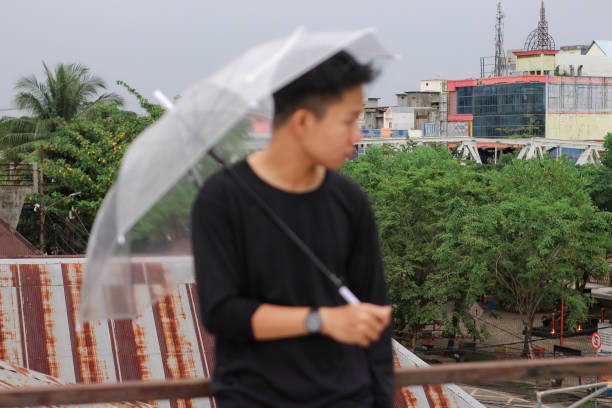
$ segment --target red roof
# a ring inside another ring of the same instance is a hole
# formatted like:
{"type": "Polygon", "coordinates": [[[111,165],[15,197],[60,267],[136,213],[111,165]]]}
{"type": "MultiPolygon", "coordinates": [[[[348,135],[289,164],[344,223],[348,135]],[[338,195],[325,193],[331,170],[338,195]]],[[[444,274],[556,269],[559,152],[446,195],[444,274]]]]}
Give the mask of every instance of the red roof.
{"type": "Polygon", "coordinates": [[[29,241],[2,219],[0,217],[0,258],[19,258],[40,255],[40,253],[37,248],[32,245],[29,241]]]}
{"type": "Polygon", "coordinates": [[[514,51],[513,54],[517,56],[530,56],[543,55],[541,54],[548,55],[555,55],[560,52],[558,51],[560,50],[551,50],[547,49],[549,50],[540,50],[520,51],[514,51]]]}

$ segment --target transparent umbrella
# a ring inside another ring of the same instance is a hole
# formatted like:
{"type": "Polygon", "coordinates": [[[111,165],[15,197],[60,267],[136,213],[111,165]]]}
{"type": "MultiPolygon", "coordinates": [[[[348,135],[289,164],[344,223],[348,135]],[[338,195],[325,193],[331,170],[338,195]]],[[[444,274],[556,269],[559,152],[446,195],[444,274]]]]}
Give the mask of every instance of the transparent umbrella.
{"type": "Polygon", "coordinates": [[[310,32],[298,28],[290,37],[265,43],[250,50],[213,75],[200,81],[183,92],[174,107],[136,138],[124,156],[117,179],[107,195],[96,217],[87,250],[87,260],[82,281],[79,316],[81,321],[135,317],[145,308],[167,294],[193,274],[193,262],[190,241],[190,211],[201,184],[222,165],[242,158],[249,153],[267,145],[273,111],[272,94],[279,89],[341,50],[364,62],[391,56],[374,37],[373,30],[310,32]]]}

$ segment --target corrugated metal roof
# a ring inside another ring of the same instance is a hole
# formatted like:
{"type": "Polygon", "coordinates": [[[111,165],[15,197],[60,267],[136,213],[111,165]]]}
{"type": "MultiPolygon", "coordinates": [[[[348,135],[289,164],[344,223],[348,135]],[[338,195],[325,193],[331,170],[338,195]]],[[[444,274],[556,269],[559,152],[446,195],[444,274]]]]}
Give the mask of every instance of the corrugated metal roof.
{"type": "MultiPolygon", "coordinates": [[[[60,385],[68,383],[57,378],[38,372],[31,370],[0,360],[0,389],[13,389],[33,386],[60,385]]],[[[144,403],[134,403],[124,402],[122,403],[102,403],[82,405],[69,405],[71,406],[56,405],[52,406],[55,408],[70,408],[68,407],[80,408],[153,408],[152,405],[144,403]]]]}
{"type": "Polygon", "coordinates": [[[17,258],[27,256],[32,256],[41,255],[37,248],[32,245],[29,241],[7,223],[0,218],[0,258],[17,258]]]}
{"type": "MultiPolygon", "coordinates": [[[[432,408],[436,407],[479,408],[486,408],[473,397],[454,384],[447,384],[443,385],[415,386],[401,388],[401,392],[407,405],[393,405],[397,408],[404,407],[432,408]]],[[[393,349],[397,367],[424,367],[429,365],[413,353],[404,347],[398,342],[393,339],[393,349]]]]}
{"type": "MultiPolygon", "coordinates": [[[[187,277],[173,293],[146,310],[136,320],[108,320],[76,326],[84,258],[0,259],[0,360],[53,376],[67,382],[86,383],[103,383],[145,379],[209,378],[214,365],[214,338],[201,326],[195,283],[192,276],[187,277]]],[[[408,387],[396,390],[394,407],[483,407],[479,403],[456,386],[446,385],[437,387],[408,387]]],[[[215,407],[214,401],[208,398],[174,401],[159,401],[155,404],[165,408],[200,407],[215,407]]],[[[394,341],[394,351],[397,366],[411,366],[425,364],[398,343],[394,341]]],[[[164,268],[163,259],[149,261],[136,267],[164,268]]]]}

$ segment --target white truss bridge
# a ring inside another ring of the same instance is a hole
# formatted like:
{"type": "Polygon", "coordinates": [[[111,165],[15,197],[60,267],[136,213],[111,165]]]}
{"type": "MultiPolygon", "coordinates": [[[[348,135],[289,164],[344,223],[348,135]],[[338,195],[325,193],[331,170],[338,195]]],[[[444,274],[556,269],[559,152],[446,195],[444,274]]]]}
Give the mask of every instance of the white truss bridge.
{"type": "Polygon", "coordinates": [[[410,142],[415,142],[420,145],[425,145],[433,143],[458,144],[458,152],[465,158],[483,164],[478,149],[478,144],[487,144],[487,148],[494,148],[496,159],[498,149],[507,148],[508,146],[520,148],[518,158],[527,160],[535,158],[544,159],[544,153],[551,149],[557,148],[560,157],[563,153],[563,149],[578,149],[583,150],[577,161],[576,165],[583,165],[589,163],[601,166],[600,155],[604,151],[603,142],[568,140],[561,140],[542,138],[521,139],[456,137],[437,137],[386,137],[363,138],[355,145],[362,149],[371,146],[377,146],[388,144],[398,147],[410,142]]]}

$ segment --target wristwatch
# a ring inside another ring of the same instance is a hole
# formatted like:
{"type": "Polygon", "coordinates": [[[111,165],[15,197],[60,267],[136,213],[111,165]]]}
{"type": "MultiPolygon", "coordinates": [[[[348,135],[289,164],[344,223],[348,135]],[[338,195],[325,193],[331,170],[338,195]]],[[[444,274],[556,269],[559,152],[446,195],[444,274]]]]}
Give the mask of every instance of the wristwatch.
{"type": "Polygon", "coordinates": [[[305,325],[308,333],[313,334],[319,333],[322,327],[322,320],[317,310],[316,309],[312,309],[305,319],[305,325]]]}

